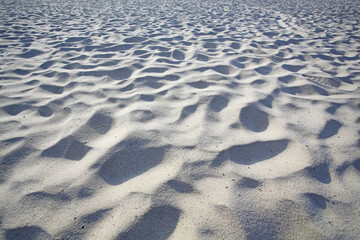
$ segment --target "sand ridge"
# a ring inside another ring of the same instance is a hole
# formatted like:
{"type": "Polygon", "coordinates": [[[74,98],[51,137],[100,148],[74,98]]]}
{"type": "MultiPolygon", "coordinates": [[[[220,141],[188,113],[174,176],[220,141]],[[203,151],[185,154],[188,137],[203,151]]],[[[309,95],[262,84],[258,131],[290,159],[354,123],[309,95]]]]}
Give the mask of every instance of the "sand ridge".
{"type": "Polygon", "coordinates": [[[359,1],[230,0],[226,1],[148,0],[125,1],[65,0],[26,1],[2,0],[0,6],[0,235],[4,239],[317,239],[356,239],[360,234],[359,184],[360,164],[359,136],[360,108],[359,92],[360,80],[359,1]]]}

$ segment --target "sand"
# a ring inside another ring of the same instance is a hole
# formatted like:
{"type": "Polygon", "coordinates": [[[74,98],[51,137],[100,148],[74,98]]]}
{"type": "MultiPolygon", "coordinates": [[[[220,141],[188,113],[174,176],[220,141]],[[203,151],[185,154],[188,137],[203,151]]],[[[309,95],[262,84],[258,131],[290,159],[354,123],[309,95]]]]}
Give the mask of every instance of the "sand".
{"type": "Polygon", "coordinates": [[[288,0],[234,0],[230,1],[200,0],[98,0],[33,0],[29,1],[1,0],[0,5],[0,239],[298,239],[358,239],[360,231],[360,1],[288,0]]]}

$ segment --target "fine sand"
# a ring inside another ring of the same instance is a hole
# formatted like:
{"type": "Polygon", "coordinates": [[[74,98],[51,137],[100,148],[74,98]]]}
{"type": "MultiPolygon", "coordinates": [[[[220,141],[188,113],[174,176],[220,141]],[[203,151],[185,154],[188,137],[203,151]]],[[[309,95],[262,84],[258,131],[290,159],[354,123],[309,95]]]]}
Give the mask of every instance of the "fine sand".
{"type": "Polygon", "coordinates": [[[0,239],[250,239],[358,239],[360,231],[360,1],[330,0],[77,0],[0,0],[0,239]]]}

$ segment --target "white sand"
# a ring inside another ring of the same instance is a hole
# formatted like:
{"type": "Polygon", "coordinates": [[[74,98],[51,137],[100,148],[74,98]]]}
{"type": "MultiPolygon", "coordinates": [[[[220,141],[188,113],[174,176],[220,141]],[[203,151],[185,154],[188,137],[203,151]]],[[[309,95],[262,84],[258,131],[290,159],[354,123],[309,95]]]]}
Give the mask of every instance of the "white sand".
{"type": "Polygon", "coordinates": [[[160,0],[56,0],[30,1],[1,0],[0,8],[0,239],[321,239],[358,239],[360,231],[360,1],[288,0],[251,1],[191,0],[164,1],[160,0]]]}

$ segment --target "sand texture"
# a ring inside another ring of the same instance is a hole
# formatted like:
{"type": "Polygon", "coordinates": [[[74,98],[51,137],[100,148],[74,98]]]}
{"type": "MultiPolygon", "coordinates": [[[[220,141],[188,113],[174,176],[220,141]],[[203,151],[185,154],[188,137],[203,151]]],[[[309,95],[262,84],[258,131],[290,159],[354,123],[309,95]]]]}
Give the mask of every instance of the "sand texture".
{"type": "Polygon", "coordinates": [[[310,0],[128,0],[0,0],[0,239],[199,239],[360,239],[360,1],[310,0]]]}

